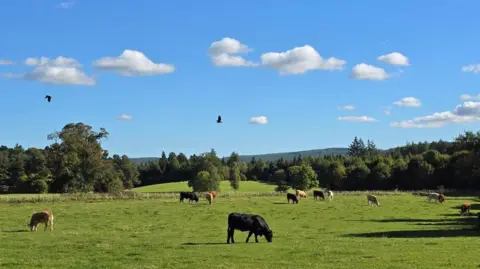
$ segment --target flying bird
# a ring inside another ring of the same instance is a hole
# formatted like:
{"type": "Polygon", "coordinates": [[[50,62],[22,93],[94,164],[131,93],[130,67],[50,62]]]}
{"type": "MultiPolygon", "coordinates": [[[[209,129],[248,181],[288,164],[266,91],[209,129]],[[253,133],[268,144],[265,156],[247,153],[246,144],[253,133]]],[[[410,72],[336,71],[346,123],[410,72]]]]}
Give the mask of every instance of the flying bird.
{"type": "Polygon", "coordinates": [[[48,95],[47,96],[46,94],[45,99],[47,99],[48,102],[51,102],[51,99],[52,97],[48,95]]]}
{"type": "Polygon", "coordinates": [[[217,123],[222,123],[222,119],[220,115],[219,114],[217,121],[217,123]]]}

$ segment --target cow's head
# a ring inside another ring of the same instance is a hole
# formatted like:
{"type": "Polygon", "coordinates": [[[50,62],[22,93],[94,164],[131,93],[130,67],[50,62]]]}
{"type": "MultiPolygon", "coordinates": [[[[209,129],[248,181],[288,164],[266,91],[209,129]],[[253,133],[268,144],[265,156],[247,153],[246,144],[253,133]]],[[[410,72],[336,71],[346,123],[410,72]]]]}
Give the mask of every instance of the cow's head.
{"type": "Polygon", "coordinates": [[[272,230],[268,229],[264,234],[265,237],[268,242],[270,243],[272,242],[273,234],[272,230]]]}
{"type": "Polygon", "coordinates": [[[445,198],[443,194],[440,194],[438,200],[439,198],[439,202],[442,203],[445,201],[445,198]]]}

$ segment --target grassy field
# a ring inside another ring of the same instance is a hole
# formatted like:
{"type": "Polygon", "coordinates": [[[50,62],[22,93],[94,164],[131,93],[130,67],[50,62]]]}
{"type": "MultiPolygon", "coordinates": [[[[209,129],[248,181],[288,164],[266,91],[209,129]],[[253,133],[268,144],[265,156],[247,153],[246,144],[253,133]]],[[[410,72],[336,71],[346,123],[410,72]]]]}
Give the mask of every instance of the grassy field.
{"type": "MultiPolygon", "coordinates": [[[[210,207],[203,198],[198,204],[180,204],[177,199],[98,201],[93,202],[75,201],[52,203],[0,204],[0,268],[47,268],[51,269],[82,268],[160,268],[273,268],[277,269],[286,268],[434,268],[477,268],[480,263],[477,251],[480,247],[479,232],[470,228],[476,219],[460,216],[455,206],[471,199],[466,197],[450,198],[443,204],[428,203],[425,198],[409,194],[393,195],[378,195],[382,207],[368,207],[365,195],[337,195],[333,201],[315,201],[310,197],[297,205],[287,204],[285,197],[242,197],[228,198],[220,197],[210,207]],[[231,212],[257,213],[264,217],[274,233],[273,243],[269,243],[261,236],[259,244],[255,244],[253,236],[248,244],[244,243],[247,233],[235,232],[236,244],[226,245],[227,216],[231,212]],[[55,215],[55,228],[53,232],[43,232],[43,224],[37,233],[25,232],[26,225],[32,212],[49,208],[55,215]]],[[[474,211],[480,209],[479,204],[472,204],[474,211]]]]}
{"type": "MultiPolygon", "coordinates": [[[[183,182],[167,183],[162,184],[158,184],[136,188],[133,190],[140,192],[172,192],[189,191],[193,191],[188,185],[188,181],[183,182]]],[[[274,185],[253,181],[241,181],[240,184],[239,192],[267,192],[274,191],[276,186],[274,185]]],[[[229,181],[222,181],[219,189],[223,192],[227,192],[234,191],[231,187],[229,181]]]]}

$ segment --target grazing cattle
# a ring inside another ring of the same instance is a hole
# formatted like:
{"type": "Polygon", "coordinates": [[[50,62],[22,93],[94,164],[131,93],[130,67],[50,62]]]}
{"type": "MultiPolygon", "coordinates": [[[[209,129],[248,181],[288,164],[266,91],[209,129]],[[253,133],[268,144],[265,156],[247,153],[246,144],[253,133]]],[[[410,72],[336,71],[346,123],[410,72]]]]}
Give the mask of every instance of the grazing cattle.
{"type": "Polygon", "coordinates": [[[293,204],[294,203],[298,204],[298,199],[296,195],[289,193],[287,193],[287,202],[289,203],[291,199],[293,204]]]}
{"type": "Polygon", "coordinates": [[[296,191],[296,196],[299,197],[307,198],[307,195],[305,191],[297,190],[296,191]]]}
{"type": "Polygon", "coordinates": [[[217,195],[216,191],[209,191],[209,193],[211,193],[213,197],[213,199],[216,199],[217,195]]]}
{"type": "Polygon", "coordinates": [[[445,199],[444,195],[442,194],[434,193],[430,193],[427,198],[428,201],[433,201],[431,200],[438,202],[443,203],[445,199]]]}
{"type": "Polygon", "coordinates": [[[32,214],[30,222],[28,225],[29,226],[31,231],[37,231],[37,228],[38,224],[43,223],[45,224],[45,228],[44,231],[46,231],[49,225],[50,227],[50,231],[53,231],[53,222],[54,218],[53,213],[47,210],[46,210],[32,214]]]}
{"type": "Polygon", "coordinates": [[[205,193],[205,197],[209,204],[211,205],[213,199],[214,199],[212,194],[209,192],[210,193],[205,193]]]}
{"type": "Polygon", "coordinates": [[[374,204],[378,206],[377,207],[381,204],[378,201],[377,197],[374,195],[372,195],[368,194],[367,197],[368,204],[370,205],[374,204]]]}
{"type": "Polygon", "coordinates": [[[316,201],[318,196],[319,197],[324,200],[325,200],[324,193],[321,191],[314,190],[313,193],[314,198],[316,201]]]}
{"type": "Polygon", "coordinates": [[[196,201],[198,204],[199,199],[195,192],[180,192],[180,201],[182,204],[184,199],[189,199],[189,204],[192,201],[196,201]]]}
{"type": "Polygon", "coordinates": [[[248,235],[245,242],[248,243],[250,237],[253,233],[255,236],[255,242],[258,243],[258,239],[257,236],[264,236],[268,242],[272,242],[273,233],[267,224],[265,220],[261,216],[257,215],[241,213],[230,213],[228,217],[227,243],[228,245],[230,242],[235,243],[234,238],[234,231],[237,230],[244,232],[249,231],[248,235]]]}
{"type": "Polygon", "coordinates": [[[329,200],[333,200],[333,196],[334,196],[332,191],[330,189],[327,193],[327,195],[329,199],[329,200]]]}
{"type": "Polygon", "coordinates": [[[471,204],[469,203],[465,203],[467,202],[463,203],[460,209],[461,216],[462,215],[466,215],[470,213],[471,208],[471,204]]]}

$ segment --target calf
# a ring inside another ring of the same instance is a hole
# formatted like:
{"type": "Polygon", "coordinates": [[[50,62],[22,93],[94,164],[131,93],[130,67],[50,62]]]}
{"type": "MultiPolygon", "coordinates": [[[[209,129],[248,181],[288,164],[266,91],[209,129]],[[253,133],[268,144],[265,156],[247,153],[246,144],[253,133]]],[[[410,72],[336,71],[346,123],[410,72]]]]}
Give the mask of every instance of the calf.
{"type": "Polygon", "coordinates": [[[209,193],[211,193],[213,197],[213,199],[216,199],[217,195],[216,191],[209,191],[209,193]]]}
{"type": "Polygon", "coordinates": [[[32,214],[30,222],[28,225],[29,226],[31,231],[37,231],[37,228],[38,224],[43,223],[45,224],[45,228],[44,231],[46,231],[49,225],[50,227],[50,231],[53,231],[53,222],[54,216],[53,218],[53,213],[47,210],[46,210],[32,214]]]}
{"type": "Polygon", "coordinates": [[[290,201],[291,199],[293,204],[294,203],[298,204],[298,199],[296,195],[289,193],[287,193],[287,203],[291,202],[290,201]]]}
{"type": "Polygon", "coordinates": [[[374,195],[372,195],[368,194],[367,197],[368,204],[370,205],[374,204],[378,206],[377,207],[381,204],[378,201],[377,197],[374,195]]]}
{"type": "Polygon", "coordinates": [[[305,191],[300,190],[296,190],[296,196],[298,197],[307,198],[307,195],[305,191]]]}
{"type": "Polygon", "coordinates": [[[211,205],[213,198],[214,200],[212,193],[208,192],[210,193],[205,193],[205,197],[209,204],[211,205]]]}
{"type": "Polygon", "coordinates": [[[330,189],[327,193],[327,195],[329,199],[329,200],[333,200],[333,196],[334,196],[332,191],[330,189]]]}
{"type": "Polygon", "coordinates": [[[314,190],[313,193],[314,198],[316,201],[318,197],[324,200],[325,200],[324,193],[321,191],[314,190]]]}
{"type": "Polygon", "coordinates": [[[431,200],[438,202],[443,203],[445,199],[445,198],[443,194],[435,193],[430,193],[427,198],[428,201],[433,201],[431,200]]]}
{"type": "Polygon", "coordinates": [[[467,203],[463,203],[460,209],[461,216],[462,215],[466,215],[470,213],[471,208],[471,204],[467,203]]]}
{"type": "Polygon", "coordinates": [[[195,192],[180,192],[180,201],[182,204],[184,199],[189,199],[189,204],[192,201],[196,201],[198,204],[199,199],[195,192]]]}
{"type": "Polygon", "coordinates": [[[258,236],[265,236],[266,240],[270,243],[272,242],[273,233],[267,224],[265,220],[261,216],[257,215],[241,213],[229,213],[228,218],[227,243],[228,245],[230,242],[235,243],[234,238],[234,231],[237,230],[244,232],[249,231],[248,235],[245,242],[248,243],[250,237],[253,233],[255,236],[255,242],[258,243],[258,236]]]}

